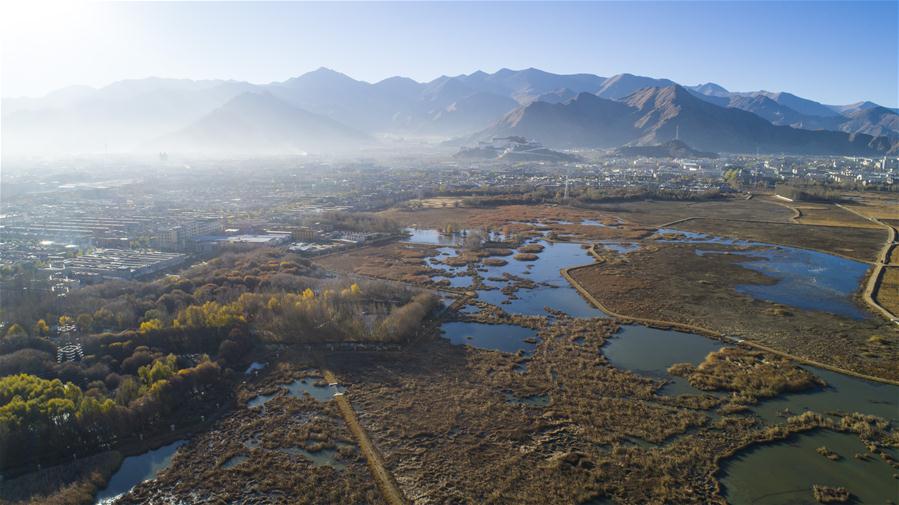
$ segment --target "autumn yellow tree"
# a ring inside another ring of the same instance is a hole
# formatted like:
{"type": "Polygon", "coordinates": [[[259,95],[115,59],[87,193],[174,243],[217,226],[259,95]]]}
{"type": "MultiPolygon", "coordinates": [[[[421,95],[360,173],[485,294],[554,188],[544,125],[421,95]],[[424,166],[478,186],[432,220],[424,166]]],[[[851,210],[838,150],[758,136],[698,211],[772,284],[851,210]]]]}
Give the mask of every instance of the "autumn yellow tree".
{"type": "Polygon", "coordinates": [[[147,321],[141,322],[139,329],[140,334],[146,334],[152,331],[159,330],[163,328],[162,322],[158,319],[152,319],[147,321]]]}

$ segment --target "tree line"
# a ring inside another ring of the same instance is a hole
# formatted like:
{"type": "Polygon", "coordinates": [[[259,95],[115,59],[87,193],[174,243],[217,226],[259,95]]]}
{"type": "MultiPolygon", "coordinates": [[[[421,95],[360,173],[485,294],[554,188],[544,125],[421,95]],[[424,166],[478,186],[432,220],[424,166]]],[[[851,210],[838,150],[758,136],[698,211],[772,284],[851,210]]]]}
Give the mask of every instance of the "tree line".
{"type": "Polygon", "coordinates": [[[379,281],[353,283],[330,277],[306,260],[279,249],[228,253],[175,275],[149,282],[112,281],[75,290],[56,305],[43,305],[38,309],[7,304],[5,313],[15,317],[0,339],[0,469],[38,462],[48,464],[113,447],[124,439],[164,431],[172,425],[195,421],[229,401],[233,387],[253,350],[261,343],[293,344],[344,341],[400,342],[412,337],[438,303],[434,295],[379,281]],[[56,363],[57,346],[64,344],[54,327],[71,328],[83,350],[83,360],[56,363]]]}

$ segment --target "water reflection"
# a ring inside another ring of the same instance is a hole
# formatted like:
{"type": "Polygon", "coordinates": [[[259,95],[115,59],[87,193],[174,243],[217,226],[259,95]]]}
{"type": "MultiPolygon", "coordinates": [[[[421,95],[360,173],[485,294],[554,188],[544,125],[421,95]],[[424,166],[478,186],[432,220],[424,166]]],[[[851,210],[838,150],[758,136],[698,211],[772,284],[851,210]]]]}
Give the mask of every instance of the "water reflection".
{"type": "MultiPolygon", "coordinates": [[[[341,394],[346,391],[343,386],[336,384],[325,384],[322,377],[315,376],[295,380],[290,383],[280,385],[279,387],[287,390],[287,395],[296,398],[301,398],[306,394],[318,401],[327,401],[337,394],[341,394]]],[[[247,402],[247,408],[256,408],[264,405],[278,395],[278,391],[268,394],[255,396],[247,402]]]]}
{"type": "MultiPolygon", "coordinates": [[[[745,284],[736,286],[737,291],[759,299],[810,310],[827,312],[855,319],[869,317],[867,312],[854,303],[854,297],[868,268],[867,264],[822,252],[758,242],[726,238],[673,229],[661,229],[657,232],[662,236],[678,235],[677,239],[663,239],[659,242],[682,242],[725,245],[756,248],[750,251],[729,251],[725,253],[746,256],[748,260],[740,263],[744,267],[778,280],[774,285],[745,284]]],[[[711,251],[697,250],[697,254],[721,253],[725,251],[711,251]]]]}
{"type": "MultiPolygon", "coordinates": [[[[578,243],[553,243],[542,240],[534,242],[544,246],[536,261],[528,262],[511,260],[506,266],[488,266],[481,275],[485,278],[501,278],[506,273],[535,282],[539,285],[532,289],[519,289],[511,299],[499,290],[478,290],[478,297],[486,302],[500,306],[509,313],[547,315],[543,308],[548,307],[562,311],[574,317],[604,317],[605,314],[586,301],[560,274],[560,269],[592,263],[594,258],[578,243]]],[[[506,282],[488,281],[487,284],[500,287],[506,282]]]]}
{"type": "Polygon", "coordinates": [[[660,390],[659,394],[671,395],[686,394],[705,394],[694,387],[684,378],[670,375],[666,372],[672,364],[688,362],[697,365],[710,353],[723,348],[722,343],[695,334],[651,328],[637,325],[625,325],[607,341],[601,351],[613,366],[656,378],[671,381],[660,390]]]}
{"type": "Polygon", "coordinates": [[[169,466],[174,455],[179,447],[186,443],[183,439],[140,455],[124,458],[121,466],[111,477],[106,487],[97,494],[96,503],[106,505],[112,503],[122,495],[127,493],[134,487],[142,482],[154,479],[158,473],[169,466]]]}
{"type": "Polygon", "coordinates": [[[815,503],[812,492],[813,484],[846,487],[856,499],[852,503],[886,504],[899,498],[899,485],[892,475],[892,468],[878,457],[871,457],[863,462],[855,458],[855,454],[867,454],[867,450],[856,435],[825,430],[817,430],[810,433],[796,435],[783,442],[754,446],[723,463],[720,479],[725,495],[730,503],[778,505],[805,503],[815,503]],[[840,455],[840,460],[832,461],[817,453],[816,449],[824,446],[840,455]]]}
{"type": "Polygon", "coordinates": [[[450,322],[442,325],[441,329],[445,338],[449,339],[454,345],[468,345],[473,347],[510,353],[515,353],[520,350],[529,354],[536,348],[536,331],[528,328],[506,324],[489,324],[465,322],[450,322]]]}

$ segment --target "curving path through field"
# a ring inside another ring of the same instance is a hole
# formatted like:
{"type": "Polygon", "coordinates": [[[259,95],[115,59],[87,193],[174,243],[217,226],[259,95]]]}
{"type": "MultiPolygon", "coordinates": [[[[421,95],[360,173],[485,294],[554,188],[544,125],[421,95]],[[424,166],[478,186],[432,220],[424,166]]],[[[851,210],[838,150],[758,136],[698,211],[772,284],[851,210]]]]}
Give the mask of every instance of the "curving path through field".
{"type": "Polygon", "coordinates": [[[611,310],[597,299],[570,275],[571,271],[595,266],[595,263],[561,269],[561,274],[580,294],[592,304],[607,314],[626,323],[631,322],[659,328],[681,330],[698,334],[730,343],[749,346],[767,352],[820,368],[867,380],[895,385],[899,385],[899,381],[860,373],[788,353],[748,340],[727,336],[711,329],[695,325],[656,319],[638,317],[621,314],[611,310]]]}
{"type": "Polygon", "coordinates": [[[876,224],[888,230],[888,237],[874,264],[874,268],[867,281],[865,289],[863,293],[863,299],[874,311],[879,313],[892,322],[899,324],[899,317],[878,303],[874,296],[874,294],[878,289],[882,280],[884,270],[889,263],[889,255],[892,248],[897,245],[897,232],[895,227],[883,222],[876,218],[867,216],[853,209],[844,206],[840,204],[835,204],[839,207],[876,224]]]}

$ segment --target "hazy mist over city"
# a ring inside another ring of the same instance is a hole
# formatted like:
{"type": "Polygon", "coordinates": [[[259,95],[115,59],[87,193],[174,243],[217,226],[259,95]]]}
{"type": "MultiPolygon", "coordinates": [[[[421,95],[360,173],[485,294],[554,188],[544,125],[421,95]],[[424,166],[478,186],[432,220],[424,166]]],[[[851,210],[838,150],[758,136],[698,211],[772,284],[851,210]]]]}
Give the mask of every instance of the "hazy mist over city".
{"type": "Polygon", "coordinates": [[[0,9],[0,504],[268,503],[357,504],[507,503],[512,504],[694,504],[899,503],[899,3],[891,1],[329,2],[11,1],[0,9]]]}

